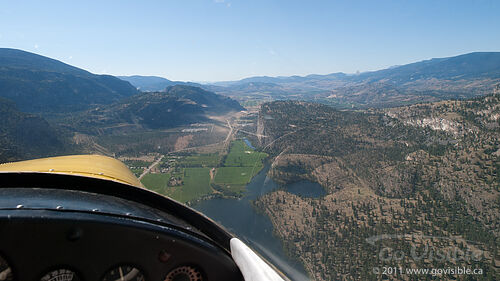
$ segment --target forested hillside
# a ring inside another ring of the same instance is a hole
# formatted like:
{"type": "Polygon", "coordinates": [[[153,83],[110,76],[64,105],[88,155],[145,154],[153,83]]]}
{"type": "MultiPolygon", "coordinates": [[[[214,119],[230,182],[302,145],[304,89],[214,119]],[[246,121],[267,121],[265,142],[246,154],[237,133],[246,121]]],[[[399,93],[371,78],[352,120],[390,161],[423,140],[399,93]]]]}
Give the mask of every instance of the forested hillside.
{"type": "MultiPolygon", "coordinates": [[[[269,137],[261,137],[261,148],[275,155],[270,174],[277,182],[286,183],[307,179],[320,183],[328,193],[320,199],[305,198],[280,190],[261,197],[255,204],[272,218],[277,233],[284,241],[287,251],[302,260],[315,280],[345,279],[350,280],[375,280],[382,277],[381,272],[374,272],[374,268],[393,267],[410,268],[464,266],[483,269],[485,281],[499,279],[500,179],[500,94],[494,93],[487,96],[465,101],[447,101],[381,110],[358,111],[338,111],[329,107],[310,103],[285,101],[262,104],[258,132],[269,137]],[[435,251],[446,253],[457,249],[481,254],[481,258],[469,259],[436,259],[435,251]],[[379,253],[387,250],[404,252],[404,257],[396,260],[379,253]],[[412,250],[417,252],[425,258],[415,259],[412,250]],[[434,257],[423,249],[434,251],[434,257]]],[[[397,280],[404,279],[421,280],[432,276],[391,275],[389,279],[397,280]]]]}
{"type": "Polygon", "coordinates": [[[71,115],[63,116],[58,122],[61,126],[65,126],[70,130],[92,134],[103,134],[116,132],[135,131],[147,129],[151,130],[173,128],[177,126],[187,125],[199,122],[205,122],[209,120],[210,115],[222,115],[231,112],[245,110],[239,103],[229,98],[209,92],[197,87],[181,85],[169,86],[164,92],[148,92],[139,94],[112,104],[108,106],[100,106],[90,110],[71,115]]]}
{"type": "Polygon", "coordinates": [[[0,127],[0,163],[25,159],[41,157],[56,154],[63,154],[69,151],[70,145],[62,135],[62,133],[54,129],[47,121],[40,117],[18,111],[14,103],[10,101],[0,98],[0,119],[2,123],[0,127]]]}
{"type": "Polygon", "coordinates": [[[14,49],[0,48],[0,96],[12,100],[22,112],[69,112],[87,109],[97,104],[108,104],[138,93],[136,89],[129,83],[109,75],[97,75],[50,58],[19,50],[14,49]]]}

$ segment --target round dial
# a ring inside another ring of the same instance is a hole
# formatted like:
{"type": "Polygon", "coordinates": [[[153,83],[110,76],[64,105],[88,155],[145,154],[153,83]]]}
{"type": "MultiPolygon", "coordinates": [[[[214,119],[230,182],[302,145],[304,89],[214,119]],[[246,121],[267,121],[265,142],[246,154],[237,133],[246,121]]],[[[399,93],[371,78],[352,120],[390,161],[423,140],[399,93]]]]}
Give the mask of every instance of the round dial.
{"type": "Polygon", "coordinates": [[[110,270],[106,274],[103,278],[102,281],[144,281],[145,279],[141,271],[136,268],[132,266],[128,266],[124,265],[126,266],[119,266],[110,270]]]}
{"type": "Polygon", "coordinates": [[[203,281],[202,275],[200,271],[195,267],[191,266],[182,266],[173,270],[166,276],[165,281],[203,281]]]}
{"type": "Polygon", "coordinates": [[[41,278],[40,281],[80,281],[79,277],[76,274],[76,273],[70,270],[66,269],[58,269],[48,273],[41,278]]]}
{"type": "Polygon", "coordinates": [[[11,268],[5,260],[5,259],[0,256],[0,281],[9,281],[14,280],[11,268]]]}

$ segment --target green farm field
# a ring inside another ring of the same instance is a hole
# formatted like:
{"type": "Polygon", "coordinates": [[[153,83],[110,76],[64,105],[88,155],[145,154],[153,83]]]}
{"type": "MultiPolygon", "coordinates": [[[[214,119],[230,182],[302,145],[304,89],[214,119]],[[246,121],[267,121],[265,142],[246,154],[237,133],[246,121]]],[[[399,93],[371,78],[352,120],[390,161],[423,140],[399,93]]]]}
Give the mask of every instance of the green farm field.
{"type": "Polygon", "coordinates": [[[169,173],[163,173],[147,174],[142,178],[142,182],[146,188],[167,196],[181,202],[186,203],[212,193],[214,188],[226,195],[241,195],[245,192],[245,187],[251,180],[263,167],[263,159],[267,157],[267,154],[252,150],[243,140],[235,140],[231,145],[228,155],[222,160],[220,154],[196,154],[184,156],[166,157],[160,167],[169,169],[169,173]],[[181,180],[183,184],[176,186],[167,186],[171,176],[181,180]],[[213,167],[217,169],[214,179],[210,179],[210,171],[213,167]]]}
{"type": "Polygon", "coordinates": [[[262,160],[267,157],[267,153],[258,152],[251,149],[244,141],[240,140],[236,140],[231,145],[229,153],[226,158],[223,165],[225,167],[252,167],[257,166],[258,171],[263,167],[262,160]]]}
{"type": "Polygon", "coordinates": [[[214,183],[218,186],[233,192],[240,194],[244,192],[246,184],[248,184],[252,178],[252,176],[254,169],[253,167],[223,167],[218,169],[214,181],[214,183]]]}
{"type": "Polygon", "coordinates": [[[176,174],[176,177],[180,175],[183,181],[183,185],[177,186],[167,186],[171,175],[169,173],[165,174],[148,174],[143,177],[142,182],[146,188],[167,196],[180,202],[185,203],[211,193],[212,191],[210,184],[209,168],[182,168],[183,172],[179,174],[176,174]]]}
{"type": "Polygon", "coordinates": [[[172,187],[168,187],[165,195],[166,195],[180,202],[185,203],[211,193],[212,191],[210,184],[209,168],[184,168],[184,184],[180,186],[172,187]]]}
{"type": "Polygon", "coordinates": [[[186,167],[216,167],[220,161],[219,156],[218,154],[199,154],[197,155],[193,155],[187,156],[181,159],[177,162],[179,166],[186,167]]]}
{"type": "Polygon", "coordinates": [[[167,184],[170,177],[170,174],[153,174],[149,173],[151,174],[146,174],[142,179],[141,181],[144,186],[150,190],[154,191],[161,194],[166,194],[168,188],[167,184]]]}
{"type": "Polygon", "coordinates": [[[232,143],[229,153],[226,157],[222,167],[218,168],[214,181],[214,184],[233,193],[240,194],[240,195],[245,191],[245,187],[251,180],[263,167],[263,161],[268,155],[265,153],[254,151],[242,140],[237,140],[232,143]]]}

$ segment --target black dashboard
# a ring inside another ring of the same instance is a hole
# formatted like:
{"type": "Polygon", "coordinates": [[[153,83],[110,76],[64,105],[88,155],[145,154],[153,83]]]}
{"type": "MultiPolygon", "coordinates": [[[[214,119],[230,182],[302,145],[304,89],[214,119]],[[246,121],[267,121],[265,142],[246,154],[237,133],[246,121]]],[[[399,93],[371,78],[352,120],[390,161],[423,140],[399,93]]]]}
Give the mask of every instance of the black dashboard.
{"type": "Polygon", "coordinates": [[[185,281],[220,280],[243,280],[241,273],[231,257],[227,245],[230,235],[207,218],[166,198],[159,198],[140,189],[116,183],[109,184],[104,181],[79,177],[75,179],[67,176],[49,177],[45,175],[34,175],[30,178],[21,179],[23,175],[0,175],[0,280],[25,280],[29,281],[48,280],[148,280],[155,281],[166,280],[185,281]]]}

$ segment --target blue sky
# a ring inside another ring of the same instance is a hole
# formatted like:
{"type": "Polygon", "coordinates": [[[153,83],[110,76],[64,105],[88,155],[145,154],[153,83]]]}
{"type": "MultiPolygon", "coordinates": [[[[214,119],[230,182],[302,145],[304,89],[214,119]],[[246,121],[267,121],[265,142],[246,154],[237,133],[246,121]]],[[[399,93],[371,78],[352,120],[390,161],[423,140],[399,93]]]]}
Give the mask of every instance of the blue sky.
{"type": "Polygon", "coordinates": [[[175,80],[194,81],[212,81],[233,80],[256,75],[302,75],[375,70],[398,64],[403,64],[436,57],[445,57],[476,51],[500,51],[500,1],[477,0],[387,1],[381,0],[347,1],[241,0],[103,1],[10,1],[0,0],[0,47],[18,48],[54,58],[96,73],[119,75],[155,75],[175,80]]]}

